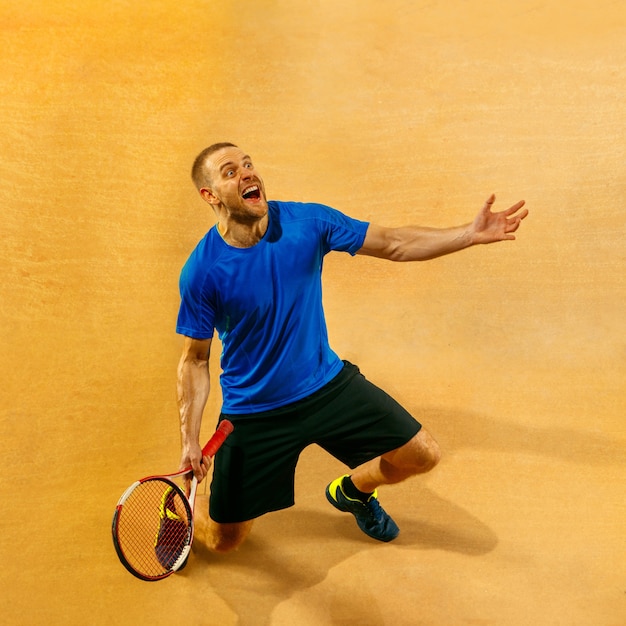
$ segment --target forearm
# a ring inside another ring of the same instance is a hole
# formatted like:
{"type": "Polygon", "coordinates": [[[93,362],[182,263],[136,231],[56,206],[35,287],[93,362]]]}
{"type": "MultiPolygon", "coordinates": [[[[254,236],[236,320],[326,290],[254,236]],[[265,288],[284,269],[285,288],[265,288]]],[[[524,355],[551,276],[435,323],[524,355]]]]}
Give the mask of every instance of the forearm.
{"type": "Polygon", "coordinates": [[[521,222],[529,213],[526,209],[520,211],[525,204],[523,199],[504,211],[494,213],[490,210],[496,198],[492,193],[472,223],[451,228],[431,228],[415,226],[392,228],[369,224],[364,242],[358,253],[394,261],[424,261],[459,251],[474,245],[515,239],[514,234],[519,227],[521,222]]]}
{"type": "Polygon", "coordinates": [[[178,403],[180,419],[181,437],[183,448],[187,448],[194,445],[198,446],[203,413],[210,391],[210,379],[207,361],[182,357],[178,369],[177,387],[178,403]]]}
{"type": "Polygon", "coordinates": [[[385,257],[391,260],[400,262],[421,261],[432,259],[465,249],[473,244],[471,224],[445,229],[409,226],[392,229],[390,235],[390,245],[385,257]]]}

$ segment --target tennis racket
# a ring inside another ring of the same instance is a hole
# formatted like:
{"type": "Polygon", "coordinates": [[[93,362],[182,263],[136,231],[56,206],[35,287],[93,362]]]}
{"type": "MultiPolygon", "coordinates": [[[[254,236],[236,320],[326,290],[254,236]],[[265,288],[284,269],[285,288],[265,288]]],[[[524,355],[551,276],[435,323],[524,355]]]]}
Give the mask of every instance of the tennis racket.
{"type": "MultiPolygon", "coordinates": [[[[189,497],[175,480],[190,472],[192,468],[188,467],[173,474],[149,476],[134,482],[120,497],[113,517],[112,532],[115,549],[121,562],[131,574],[145,581],[161,580],[184,567],[190,551],[193,538],[193,509],[198,480],[193,476],[189,497]]],[[[223,420],[202,450],[203,456],[213,457],[233,428],[231,421],[223,420]]]]}

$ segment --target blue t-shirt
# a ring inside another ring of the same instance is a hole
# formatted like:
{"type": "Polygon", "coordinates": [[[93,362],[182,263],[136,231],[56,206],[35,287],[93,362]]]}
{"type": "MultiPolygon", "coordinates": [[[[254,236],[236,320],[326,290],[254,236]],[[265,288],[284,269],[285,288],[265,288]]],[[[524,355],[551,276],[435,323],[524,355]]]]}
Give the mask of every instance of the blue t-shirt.
{"type": "Polygon", "coordinates": [[[332,250],[344,251],[354,255],[363,245],[369,223],[353,219],[325,205],[270,201],[268,230],[258,244],[248,248],[237,248],[227,244],[214,226],[199,243],[183,268],[180,279],[181,303],[176,332],[197,339],[211,339],[216,328],[223,347],[221,362],[222,412],[232,414],[255,413],[280,407],[312,394],[336,376],[342,368],[342,360],[330,349],[322,304],[321,274],[324,256],[332,250]]]}

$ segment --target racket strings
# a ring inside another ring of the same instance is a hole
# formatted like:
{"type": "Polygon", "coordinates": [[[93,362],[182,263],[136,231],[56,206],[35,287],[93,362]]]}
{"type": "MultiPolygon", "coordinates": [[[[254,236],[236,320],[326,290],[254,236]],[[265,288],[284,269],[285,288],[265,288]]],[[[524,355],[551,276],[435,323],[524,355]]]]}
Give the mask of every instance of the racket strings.
{"type": "Polygon", "coordinates": [[[166,481],[155,479],[141,482],[127,498],[120,511],[117,526],[117,539],[125,558],[133,569],[148,577],[157,577],[169,572],[181,555],[188,543],[190,528],[190,517],[187,504],[180,493],[166,481]]]}

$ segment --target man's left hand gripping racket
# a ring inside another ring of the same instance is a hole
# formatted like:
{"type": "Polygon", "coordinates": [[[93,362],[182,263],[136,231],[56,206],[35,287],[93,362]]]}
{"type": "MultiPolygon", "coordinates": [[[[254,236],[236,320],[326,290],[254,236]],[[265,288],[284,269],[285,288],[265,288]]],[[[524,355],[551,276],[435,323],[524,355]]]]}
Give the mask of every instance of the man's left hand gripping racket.
{"type": "MultiPolygon", "coordinates": [[[[145,477],[132,484],[120,497],[113,517],[112,532],[115,549],[122,564],[135,576],[146,581],[155,581],[165,578],[184,566],[188,557],[193,538],[193,512],[197,480],[194,475],[191,483],[190,496],[186,497],[185,490],[172,480],[183,476],[191,471],[189,467],[173,474],[145,477]]],[[[233,425],[227,420],[223,420],[202,451],[203,456],[213,457],[226,438],[233,431],[233,425]]]]}

